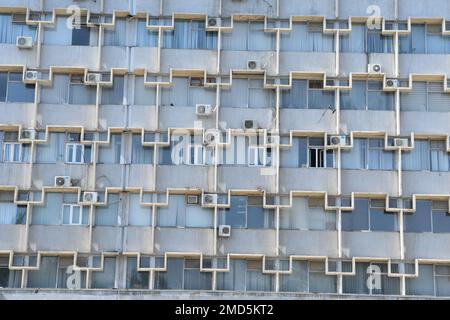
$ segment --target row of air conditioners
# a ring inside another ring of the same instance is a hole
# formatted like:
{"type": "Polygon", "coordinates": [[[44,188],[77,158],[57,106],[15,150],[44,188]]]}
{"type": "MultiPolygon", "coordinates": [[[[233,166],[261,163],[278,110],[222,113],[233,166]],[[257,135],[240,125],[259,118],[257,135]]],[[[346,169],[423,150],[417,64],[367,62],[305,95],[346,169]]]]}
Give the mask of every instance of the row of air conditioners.
{"type": "MultiPolygon", "coordinates": [[[[382,72],[382,68],[381,64],[368,64],[368,73],[371,74],[381,74],[382,72]]],[[[396,88],[399,86],[399,82],[397,79],[393,79],[389,78],[385,80],[384,87],[387,88],[396,88]]]]}
{"type": "MultiPolygon", "coordinates": [[[[72,181],[70,176],[55,176],[54,181],[54,186],[57,187],[71,187],[72,185],[72,181]]],[[[96,192],[84,192],[82,197],[82,201],[86,203],[96,203],[98,200],[98,193],[96,192]]]]}

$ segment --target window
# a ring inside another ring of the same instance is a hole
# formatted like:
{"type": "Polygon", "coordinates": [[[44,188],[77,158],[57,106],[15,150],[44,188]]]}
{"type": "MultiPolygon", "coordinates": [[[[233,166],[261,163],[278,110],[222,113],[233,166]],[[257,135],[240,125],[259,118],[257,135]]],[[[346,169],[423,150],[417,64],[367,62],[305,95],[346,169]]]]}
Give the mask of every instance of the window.
{"type": "Polygon", "coordinates": [[[104,257],[103,266],[103,271],[92,271],[92,278],[91,287],[95,289],[112,289],[115,287],[116,269],[116,257],[104,257]]]}
{"type": "Polygon", "coordinates": [[[124,97],[124,76],[114,76],[113,78],[113,82],[112,87],[107,87],[103,86],[101,90],[102,90],[101,99],[101,103],[105,105],[121,105],[125,102],[123,101],[124,97]]]}
{"type": "Polygon", "coordinates": [[[14,203],[12,198],[9,202],[0,202],[0,224],[13,224],[22,225],[26,223],[27,211],[27,205],[17,205],[14,203]]]}
{"type": "Polygon", "coordinates": [[[313,197],[292,197],[292,207],[288,208],[282,208],[280,212],[280,229],[289,230],[309,230],[313,231],[324,230],[336,230],[336,212],[332,211],[325,211],[323,198],[313,197]]]}
{"type": "Polygon", "coordinates": [[[22,145],[21,143],[17,143],[7,142],[8,143],[4,143],[4,162],[21,162],[22,156],[21,157],[22,151],[22,145]]]}
{"type": "Polygon", "coordinates": [[[272,274],[262,274],[262,261],[258,260],[231,259],[229,263],[230,272],[223,272],[217,273],[217,290],[249,291],[274,291],[274,278],[272,274]]]}
{"type": "Polygon", "coordinates": [[[334,90],[324,90],[323,87],[324,86],[323,81],[317,80],[309,80],[308,93],[308,109],[325,109],[329,108],[333,109],[335,104],[334,98],[335,94],[334,90]]]}
{"type": "Polygon", "coordinates": [[[450,266],[444,265],[436,265],[434,266],[435,274],[435,287],[436,285],[435,291],[437,296],[444,296],[449,297],[450,295],[450,266]]]}
{"type": "Polygon", "coordinates": [[[212,272],[200,272],[200,260],[192,259],[184,259],[184,266],[183,289],[186,290],[212,290],[212,272]]]}
{"type": "Polygon", "coordinates": [[[317,262],[309,261],[309,265],[308,269],[309,273],[309,292],[314,293],[336,293],[337,289],[337,280],[335,276],[330,276],[325,274],[325,262],[317,262]]]}
{"type": "Polygon", "coordinates": [[[62,220],[64,225],[85,225],[89,223],[89,211],[88,207],[85,208],[79,205],[75,204],[63,204],[62,211],[62,220]]]}
{"type": "MultiPolygon", "coordinates": [[[[137,265],[137,258],[133,257],[127,257],[127,262],[126,285],[126,289],[149,289],[149,284],[150,272],[143,272],[137,270],[138,266],[137,265]]],[[[141,258],[142,260],[142,255],[141,258]]]]}
{"type": "Polygon", "coordinates": [[[84,85],[84,80],[82,75],[70,75],[69,92],[68,104],[94,105],[96,102],[97,91],[96,86],[84,85]]]}
{"type": "Polygon", "coordinates": [[[91,158],[91,146],[86,145],[78,143],[67,143],[66,146],[66,161],[64,162],[71,164],[78,164],[89,163],[92,161],[91,158]]]}
{"type": "Polygon", "coordinates": [[[121,18],[115,17],[115,26],[111,29],[104,29],[103,45],[106,46],[122,46],[122,47],[127,45],[127,33],[131,34],[131,30],[127,30],[127,21],[125,18],[121,18]]]}
{"type": "Polygon", "coordinates": [[[348,91],[341,91],[340,101],[341,109],[344,110],[373,110],[392,111],[394,107],[394,92],[383,92],[383,85],[381,81],[352,81],[352,89],[348,91]]]}
{"type": "Polygon", "coordinates": [[[95,225],[100,226],[118,226],[120,222],[119,215],[119,205],[121,204],[122,200],[119,194],[116,193],[112,194],[108,194],[108,198],[106,199],[107,203],[105,206],[95,206],[95,225]]]}
{"type": "Polygon", "coordinates": [[[281,33],[281,51],[312,52],[332,52],[335,50],[334,45],[334,39],[333,35],[323,34],[323,27],[322,23],[308,22],[310,23],[292,23],[292,30],[288,33],[281,33]]]}
{"type": "Polygon", "coordinates": [[[385,200],[375,199],[355,199],[355,209],[351,212],[342,212],[342,231],[385,231],[394,232],[398,231],[398,219],[396,213],[390,213],[385,211],[385,200]]]}
{"type": "Polygon", "coordinates": [[[386,36],[382,35],[381,30],[367,30],[367,53],[392,53],[393,51],[393,41],[392,36],[386,36]]]}
{"type": "Polygon", "coordinates": [[[187,204],[185,195],[170,195],[167,207],[157,207],[157,225],[160,227],[178,227],[201,228],[212,228],[214,225],[214,217],[213,210],[209,208],[204,208],[199,205],[193,205],[187,204]]]}
{"type": "Polygon", "coordinates": [[[35,99],[35,84],[27,84],[23,83],[22,79],[23,75],[21,72],[0,72],[0,102],[6,102],[29,103],[33,103],[35,99]]]}
{"type": "Polygon", "coordinates": [[[414,233],[430,232],[435,233],[450,233],[450,217],[448,214],[448,203],[444,201],[416,200],[416,211],[412,213],[405,213],[404,218],[405,232],[414,233]]]}
{"type": "Polygon", "coordinates": [[[163,272],[155,272],[155,289],[173,289],[196,290],[212,290],[212,272],[200,272],[200,260],[177,258],[167,258],[167,271],[163,272]]]}
{"type": "Polygon", "coordinates": [[[367,34],[367,28],[366,24],[358,24],[352,22],[352,30],[348,35],[346,34],[340,36],[340,51],[345,53],[349,52],[350,53],[363,53],[367,52],[367,44],[366,40],[367,34]]]}
{"type": "Polygon", "coordinates": [[[249,146],[248,151],[249,166],[252,167],[259,167],[266,166],[268,162],[267,158],[269,149],[265,147],[253,146],[249,146]]]}
{"type": "Polygon", "coordinates": [[[435,295],[434,286],[434,265],[419,265],[419,274],[418,278],[406,278],[406,295],[422,295],[433,296],[435,295]]]}
{"type": "Polygon", "coordinates": [[[110,140],[109,144],[104,145],[104,144],[99,145],[98,151],[98,164],[119,164],[120,162],[121,156],[122,134],[118,133],[112,133],[110,136],[110,140]]]}
{"type": "Polygon", "coordinates": [[[15,14],[0,14],[0,43],[16,44],[17,37],[22,36],[32,37],[34,42],[35,37],[36,39],[37,30],[36,26],[28,25],[25,22],[25,15],[15,14]]]}
{"type": "Polygon", "coordinates": [[[211,32],[205,30],[205,21],[187,20],[175,20],[175,29],[171,31],[164,31],[164,43],[163,48],[172,49],[217,49],[217,33],[211,32]]]}
{"type": "Polygon", "coordinates": [[[422,24],[413,24],[411,27],[411,33],[405,36],[401,36],[399,39],[400,53],[411,54],[441,54],[450,53],[450,38],[442,34],[442,25],[422,24]]]}
{"type": "Polygon", "coordinates": [[[263,201],[262,197],[242,196],[231,196],[230,208],[222,208],[219,212],[219,223],[225,225],[229,225],[233,228],[265,229],[270,229],[274,227],[274,209],[267,209],[263,208],[263,201]]]}
{"type": "Polygon", "coordinates": [[[342,169],[349,169],[388,170],[394,170],[395,166],[394,162],[395,162],[394,152],[384,150],[384,139],[368,138],[356,138],[353,142],[353,149],[349,152],[342,152],[342,169]]]}
{"type": "Polygon", "coordinates": [[[132,163],[143,164],[152,164],[153,162],[154,147],[149,147],[147,146],[145,147],[142,145],[141,136],[140,134],[133,134],[132,137],[132,156],[131,161],[132,163]]]}
{"type": "Polygon", "coordinates": [[[275,34],[264,32],[264,22],[256,21],[234,21],[233,26],[233,31],[230,33],[222,33],[222,47],[224,50],[245,51],[275,51],[275,34]]]}
{"type": "Polygon", "coordinates": [[[280,287],[279,292],[308,292],[308,261],[300,261],[292,260],[292,274],[280,274],[279,277],[280,287]]]}
{"type": "Polygon", "coordinates": [[[291,90],[283,90],[281,96],[281,108],[293,108],[300,109],[298,108],[319,109],[331,109],[330,113],[334,110],[335,104],[335,90],[323,90],[323,81],[319,80],[293,80],[291,90]]]}
{"type": "Polygon", "coordinates": [[[343,276],[343,293],[378,295],[396,295],[400,294],[400,278],[396,277],[388,277],[387,267],[387,263],[356,263],[356,276],[343,276]],[[370,286],[366,285],[369,283],[373,285],[370,286]],[[373,281],[369,280],[373,279],[373,281]]]}
{"type": "Polygon", "coordinates": [[[449,170],[449,156],[446,150],[446,146],[444,141],[426,140],[415,140],[415,147],[411,151],[402,153],[402,170],[419,171],[435,171],[440,172],[449,170]]]}
{"type": "Polygon", "coordinates": [[[334,168],[334,150],[325,150],[324,145],[324,138],[309,138],[308,152],[309,160],[309,168],[334,168]]]}
{"type": "Polygon", "coordinates": [[[89,27],[85,26],[80,26],[77,28],[73,28],[72,31],[72,42],[71,44],[75,46],[89,46],[90,42],[90,33],[91,31],[89,27]]]}
{"type": "Polygon", "coordinates": [[[158,45],[158,31],[154,30],[150,30],[146,29],[146,20],[144,19],[139,19],[138,22],[137,28],[137,32],[136,45],[139,47],[157,47],[158,45]]]}
{"type": "MultiPolygon", "coordinates": [[[[231,88],[227,89],[221,91],[221,106],[229,108],[267,108],[275,106],[275,91],[270,89],[264,89],[264,80],[253,78],[233,78],[232,84],[231,88]]],[[[211,103],[214,105],[215,102],[211,103]]]]}

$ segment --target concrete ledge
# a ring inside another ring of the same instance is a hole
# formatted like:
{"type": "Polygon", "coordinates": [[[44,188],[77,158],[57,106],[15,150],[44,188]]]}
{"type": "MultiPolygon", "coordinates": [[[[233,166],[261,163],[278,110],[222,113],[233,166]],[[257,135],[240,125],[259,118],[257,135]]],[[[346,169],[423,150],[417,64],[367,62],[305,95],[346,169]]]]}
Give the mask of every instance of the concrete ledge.
{"type": "Polygon", "coordinates": [[[78,290],[46,289],[0,289],[0,300],[188,300],[243,300],[247,299],[256,300],[352,300],[356,299],[363,300],[411,300],[424,299],[428,300],[441,299],[445,299],[440,297],[420,296],[377,296],[346,294],[324,294],[302,293],[284,293],[262,292],[241,292],[219,291],[184,291],[178,290],[152,291],[116,289],[106,290],[100,289],[78,290]]]}

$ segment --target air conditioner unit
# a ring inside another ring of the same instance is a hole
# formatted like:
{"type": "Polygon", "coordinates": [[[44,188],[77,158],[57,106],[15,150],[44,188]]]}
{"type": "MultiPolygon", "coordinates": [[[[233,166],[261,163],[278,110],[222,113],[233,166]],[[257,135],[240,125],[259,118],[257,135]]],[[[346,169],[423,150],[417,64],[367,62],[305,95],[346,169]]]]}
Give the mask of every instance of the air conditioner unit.
{"type": "Polygon", "coordinates": [[[71,184],[71,180],[70,176],[55,176],[54,185],[57,187],[69,187],[73,184],[71,184]]]}
{"type": "Polygon", "coordinates": [[[261,70],[261,65],[259,61],[255,60],[248,60],[247,63],[247,69],[250,70],[261,70]]]}
{"type": "Polygon", "coordinates": [[[381,64],[368,64],[368,73],[374,73],[378,74],[381,73],[382,69],[381,64]]]}
{"type": "Polygon", "coordinates": [[[208,27],[220,27],[221,25],[221,19],[219,18],[209,18],[207,23],[208,25],[208,27]]]}
{"type": "Polygon", "coordinates": [[[207,104],[197,104],[196,107],[196,114],[199,116],[207,116],[212,114],[213,113],[213,109],[211,105],[207,104]]]}
{"type": "Polygon", "coordinates": [[[278,144],[280,140],[278,135],[271,135],[269,136],[270,135],[266,136],[266,144],[270,145],[274,144],[278,144]]]}
{"type": "Polygon", "coordinates": [[[100,80],[101,82],[101,74],[97,73],[87,73],[85,81],[85,84],[90,85],[96,85],[100,80]]]}
{"type": "Polygon", "coordinates": [[[212,205],[217,204],[217,194],[203,194],[202,199],[202,204],[205,205],[212,205]]]}
{"type": "Polygon", "coordinates": [[[26,130],[22,130],[21,134],[21,138],[23,139],[30,140],[34,140],[36,136],[36,131],[32,129],[28,129],[26,130]]]}
{"type": "Polygon", "coordinates": [[[187,195],[186,199],[186,203],[189,204],[199,204],[199,197],[196,195],[187,195]]]}
{"type": "Polygon", "coordinates": [[[398,80],[394,79],[386,79],[385,83],[385,87],[388,88],[397,88],[398,86],[398,80]]]}
{"type": "Polygon", "coordinates": [[[395,138],[394,141],[394,146],[397,147],[408,147],[408,139],[402,138],[395,138]]]}
{"type": "Polygon", "coordinates": [[[219,225],[218,232],[219,237],[230,237],[231,235],[231,226],[229,225],[219,225]]]}
{"type": "Polygon", "coordinates": [[[26,71],[25,74],[25,82],[33,82],[37,80],[38,78],[38,72],[36,71],[26,71]]]}
{"type": "Polygon", "coordinates": [[[345,146],[347,144],[346,141],[346,136],[330,136],[330,144],[334,146],[345,146]]]}
{"type": "Polygon", "coordinates": [[[28,49],[33,47],[33,41],[32,37],[20,36],[19,35],[16,39],[16,46],[21,49],[28,49]]]}
{"type": "Polygon", "coordinates": [[[204,144],[207,145],[211,146],[215,145],[218,141],[219,140],[219,136],[218,133],[214,132],[207,132],[204,137],[204,144]]]}
{"type": "Polygon", "coordinates": [[[248,120],[244,120],[243,125],[244,129],[248,130],[249,129],[255,129],[257,128],[257,124],[255,120],[251,120],[247,119],[248,120]]]}
{"type": "Polygon", "coordinates": [[[98,200],[98,193],[96,192],[84,192],[83,195],[83,202],[90,203],[96,203],[98,200]]]}

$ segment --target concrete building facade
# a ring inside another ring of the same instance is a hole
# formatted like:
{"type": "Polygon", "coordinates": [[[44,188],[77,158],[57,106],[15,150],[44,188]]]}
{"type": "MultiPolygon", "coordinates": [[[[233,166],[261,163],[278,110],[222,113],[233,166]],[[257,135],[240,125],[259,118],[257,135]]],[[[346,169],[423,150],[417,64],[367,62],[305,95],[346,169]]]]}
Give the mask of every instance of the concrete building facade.
{"type": "Polygon", "coordinates": [[[27,297],[37,287],[50,297],[90,296],[110,298],[116,292],[163,298],[180,291],[187,296],[194,292],[207,296],[282,297],[376,297],[450,297],[450,89],[446,81],[450,70],[450,3],[445,0],[424,0],[413,4],[408,0],[128,0],[124,1],[0,0],[0,297],[27,297]]]}

